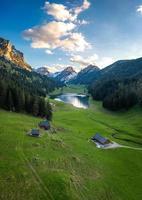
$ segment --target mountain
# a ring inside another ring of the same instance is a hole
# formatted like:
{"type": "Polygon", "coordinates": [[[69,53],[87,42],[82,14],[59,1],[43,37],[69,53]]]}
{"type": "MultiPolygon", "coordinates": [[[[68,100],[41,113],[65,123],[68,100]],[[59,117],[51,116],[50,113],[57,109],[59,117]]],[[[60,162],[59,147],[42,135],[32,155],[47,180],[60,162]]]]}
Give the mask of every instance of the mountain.
{"type": "Polygon", "coordinates": [[[50,121],[52,117],[52,110],[51,106],[46,97],[48,93],[54,90],[57,84],[54,80],[46,76],[44,76],[32,70],[32,69],[29,65],[25,63],[23,53],[16,50],[14,46],[7,40],[0,38],[0,108],[5,109],[9,111],[15,112],[22,112],[30,114],[35,116],[47,118],[50,121]]]}
{"type": "Polygon", "coordinates": [[[71,80],[70,83],[77,84],[90,84],[93,80],[97,79],[97,78],[100,74],[100,70],[97,66],[91,65],[89,65],[89,66],[83,69],[78,73],[76,77],[73,77],[75,78],[71,80]]]}
{"type": "Polygon", "coordinates": [[[29,71],[31,71],[31,66],[24,61],[24,57],[23,53],[16,49],[15,46],[10,43],[10,41],[3,38],[0,38],[0,57],[3,57],[15,64],[16,66],[20,67],[29,71]]]}
{"type": "Polygon", "coordinates": [[[40,74],[43,75],[49,76],[50,73],[47,67],[39,67],[41,68],[37,68],[35,71],[40,74]]]}
{"type": "Polygon", "coordinates": [[[103,101],[103,106],[111,110],[129,109],[131,107],[137,104],[138,104],[142,105],[142,58],[137,58],[139,59],[128,60],[124,60],[118,61],[107,67],[102,70],[101,71],[99,76],[89,87],[89,91],[92,95],[93,99],[103,101]]]}
{"type": "Polygon", "coordinates": [[[136,75],[140,73],[142,73],[142,58],[137,58],[139,59],[125,60],[121,60],[116,62],[101,70],[100,80],[101,79],[106,79],[104,80],[110,79],[108,80],[112,79],[116,79],[129,78],[136,75]]]}
{"type": "Polygon", "coordinates": [[[77,74],[75,70],[74,71],[73,67],[68,67],[63,70],[63,71],[56,73],[57,74],[52,77],[54,77],[56,81],[63,83],[65,83],[69,82],[69,80],[73,79],[77,74]]]}
{"type": "Polygon", "coordinates": [[[12,86],[13,85],[15,85],[17,87],[21,88],[21,90],[25,89],[24,90],[29,92],[34,95],[45,96],[50,92],[55,89],[56,85],[55,81],[52,79],[46,76],[41,75],[34,71],[30,71],[26,69],[18,67],[12,62],[8,60],[4,57],[0,57],[0,79],[4,81],[5,82],[10,82],[12,86]]]}

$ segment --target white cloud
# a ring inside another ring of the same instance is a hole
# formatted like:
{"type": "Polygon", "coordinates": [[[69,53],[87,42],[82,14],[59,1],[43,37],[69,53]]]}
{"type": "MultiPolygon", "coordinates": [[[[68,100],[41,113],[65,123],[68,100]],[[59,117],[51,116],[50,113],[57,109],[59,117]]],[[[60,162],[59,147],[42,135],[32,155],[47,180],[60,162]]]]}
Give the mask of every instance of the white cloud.
{"type": "Polygon", "coordinates": [[[64,50],[66,50],[70,52],[74,52],[74,51],[78,52],[82,52],[86,49],[91,48],[91,45],[87,42],[85,40],[84,36],[80,33],[72,33],[69,37],[61,41],[61,48],[64,50]]]}
{"type": "Polygon", "coordinates": [[[49,15],[53,16],[56,20],[61,21],[75,21],[80,13],[84,11],[90,7],[90,2],[88,0],[84,0],[82,5],[73,9],[69,9],[65,6],[63,4],[59,4],[47,2],[46,1],[43,9],[47,12],[46,13],[49,15]]]}
{"type": "Polygon", "coordinates": [[[100,58],[97,62],[97,66],[101,67],[99,68],[104,68],[108,66],[116,61],[114,58],[110,57],[104,57],[100,58]]]}
{"type": "Polygon", "coordinates": [[[46,51],[49,52],[49,50],[53,50],[57,48],[60,48],[64,50],[65,51],[73,52],[74,51],[78,52],[79,51],[83,51],[86,49],[91,47],[91,45],[87,42],[85,40],[84,36],[80,33],[72,32],[72,30],[74,30],[76,26],[75,24],[70,22],[69,23],[53,21],[52,22],[38,26],[32,28],[25,31],[24,32],[24,38],[32,41],[31,46],[33,48],[45,48],[49,49],[46,51]]]}
{"type": "Polygon", "coordinates": [[[83,57],[79,55],[73,55],[70,59],[71,62],[79,64],[81,66],[87,66],[93,64],[91,65],[95,65],[101,68],[103,68],[113,63],[114,61],[114,59],[110,57],[106,57],[98,58],[100,57],[96,54],[93,55],[88,57],[83,57]]]}
{"type": "Polygon", "coordinates": [[[142,16],[142,5],[139,5],[136,11],[140,13],[142,16]]]}
{"type": "Polygon", "coordinates": [[[70,59],[71,62],[77,63],[82,66],[86,66],[90,64],[91,64],[95,65],[96,63],[97,58],[98,60],[98,55],[94,54],[94,55],[87,58],[83,57],[79,55],[73,55],[70,59]]]}
{"type": "Polygon", "coordinates": [[[88,0],[84,0],[83,5],[79,7],[78,6],[75,10],[75,14],[77,14],[77,15],[89,8],[91,4],[90,3],[88,0]]]}
{"type": "Polygon", "coordinates": [[[48,71],[52,73],[59,72],[65,69],[68,65],[61,64],[63,65],[59,64],[57,64],[55,65],[49,66],[45,65],[44,68],[45,66],[48,70],[48,71]]]}
{"type": "Polygon", "coordinates": [[[31,46],[34,48],[41,48],[54,49],[58,47],[60,47],[61,43],[63,37],[68,36],[72,33],[69,32],[72,31],[76,26],[76,25],[72,23],[68,23],[52,21],[52,22],[45,24],[44,24],[40,26],[33,27],[32,29],[27,29],[29,30],[24,31],[24,38],[32,40],[31,46]]]}
{"type": "Polygon", "coordinates": [[[61,4],[60,4],[45,2],[44,9],[48,15],[49,15],[53,16],[56,20],[60,21],[64,21],[68,20],[73,21],[75,20],[76,16],[72,16],[74,15],[70,12],[71,11],[67,9],[67,7],[61,4]]]}
{"type": "Polygon", "coordinates": [[[85,25],[89,24],[89,22],[85,20],[78,20],[78,24],[81,25],[85,25]]]}
{"type": "Polygon", "coordinates": [[[85,50],[91,47],[91,45],[86,41],[84,36],[80,33],[75,31],[75,27],[76,28],[80,25],[87,24],[88,22],[84,20],[78,20],[77,18],[79,14],[90,7],[90,2],[89,4],[88,0],[84,0],[83,4],[79,7],[77,7],[73,9],[69,9],[65,6],[61,4],[60,4],[45,2],[44,9],[47,13],[48,15],[52,15],[53,16],[55,20],[48,23],[47,23],[33,27],[24,31],[23,36],[24,34],[24,38],[31,41],[31,47],[34,48],[42,48],[47,49],[45,53],[52,54],[52,50],[59,48],[65,51],[72,52],[80,52],[85,50]]]}
{"type": "Polygon", "coordinates": [[[50,50],[48,48],[45,52],[50,55],[55,54],[50,50]]]}

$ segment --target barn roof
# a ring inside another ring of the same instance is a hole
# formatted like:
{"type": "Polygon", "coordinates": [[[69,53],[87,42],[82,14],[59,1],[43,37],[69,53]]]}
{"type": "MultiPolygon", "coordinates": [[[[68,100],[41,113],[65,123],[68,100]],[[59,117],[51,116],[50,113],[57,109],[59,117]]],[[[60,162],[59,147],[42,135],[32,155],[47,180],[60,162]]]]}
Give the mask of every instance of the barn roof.
{"type": "Polygon", "coordinates": [[[42,121],[38,124],[41,126],[49,126],[51,124],[47,121],[42,121]]]}
{"type": "Polygon", "coordinates": [[[98,133],[96,133],[95,136],[92,137],[92,140],[95,140],[101,143],[101,144],[105,144],[108,140],[108,139],[102,136],[98,133]]]}
{"type": "Polygon", "coordinates": [[[39,135],[40,133],[38,129],[32,129],[31,132],[32,135],[39,135]]]}

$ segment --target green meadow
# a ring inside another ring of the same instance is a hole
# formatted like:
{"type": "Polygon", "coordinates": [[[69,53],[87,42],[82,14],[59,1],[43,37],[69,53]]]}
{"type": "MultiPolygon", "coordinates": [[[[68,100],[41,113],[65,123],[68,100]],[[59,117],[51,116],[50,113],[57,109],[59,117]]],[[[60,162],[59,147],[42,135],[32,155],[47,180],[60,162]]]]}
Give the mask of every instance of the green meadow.
{"type": "Polygon", "coordinates": [[[51,91],[50,95],[57,95],[63,93],[71,93],[86,94],[87,93],[87,89],[85,85],[71,85],[70,83],[70,85],[62,87],[63,88],[55,89],[52,93],[51,91]]]}
{"type": "Polygon", "coordinates": [[[142,199],[142,152],[140,148],[142,147],[142,110],[138,107],[126,112],[110,112],[102,108],[101,103],[90,100],[90,108],[85,110],[74,108],[73,106],[52,100],[53,108],[53,114],[52,131],[41,131],[41,137],[35,138],[25,135],[32,128],[36,128],[41,119],[22,114],[13,113],[0,110],[0,200],[89,200],[138,200],[142,199]],[[116,142],[131,147],[130,149],[125,148],[109,149],[108,150],[96,148],[95,144],[90,141],[90,137],[94,135],[96,131],[116,142]],[[115,138],[111,136],[115,133],[115,138]],[[137,150],[132,148],[139,148],[137,150]]]}

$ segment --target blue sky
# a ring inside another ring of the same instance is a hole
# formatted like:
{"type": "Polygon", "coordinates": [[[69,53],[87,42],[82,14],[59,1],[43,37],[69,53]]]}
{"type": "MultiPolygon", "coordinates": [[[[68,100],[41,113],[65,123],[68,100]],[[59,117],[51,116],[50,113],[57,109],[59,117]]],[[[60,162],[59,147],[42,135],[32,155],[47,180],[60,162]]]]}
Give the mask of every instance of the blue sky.
{"type": "Polygon", "coordinates": [[[101,67],[104,67],[113,62],[120,59],[128,59],[140,57],[142,56],[142,6],[142,0],[65,0],[67,1],[59,0],[48,0],[47,2],[43,0],[7,0],[1,1],[0,12],[0,36],[10,40],[16,47],[24,53],[26,61],[34,67],[48,66],[53,71],[59,70],[69,65],[75,66],[76,70],[79,70],[89,64],[95,64],[101,67]]]}

